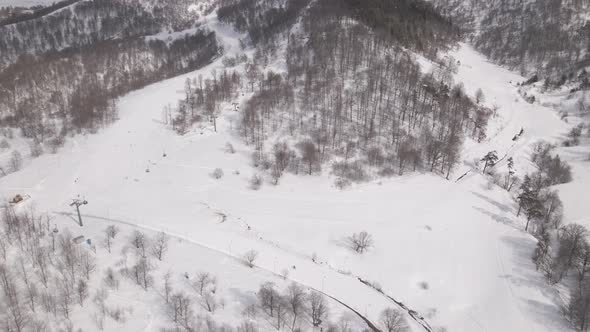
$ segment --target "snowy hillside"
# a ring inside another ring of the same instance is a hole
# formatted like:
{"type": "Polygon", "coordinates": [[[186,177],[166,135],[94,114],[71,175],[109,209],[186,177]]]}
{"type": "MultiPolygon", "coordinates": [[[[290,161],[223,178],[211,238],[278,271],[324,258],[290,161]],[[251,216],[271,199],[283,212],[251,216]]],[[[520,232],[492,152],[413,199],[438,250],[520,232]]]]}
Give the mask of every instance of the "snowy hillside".
{"type": "MultiPolygon", "coordinates": [[[[34,156],[34,144],[17,129],[1,129],[0,143],[0,199],[8,203],[20,194],[24,199],[3,206],[0,239],[0,275],[5,277],[0,319],[27,330],[186,331],[499,331],[574,331],[577,321],[562,314],[571,297],[568,288],[577,275],[575,268],[557,282],[547,282],[546,271],[532,260],[545,224],[542,216],[529,219],[529,208],[519,216],[520,181],[507,191],[503,184],[537,171],[539,165],[532,160],[540,141],[552,142],[563,161],[572,164],[573,182],[543,187],[543,191],[557,189],[563,203],[563,225],[578,223],[590,227],[587,187],[590,182],[590,140],[583,136],[575,146],[563,146],[571,129],[589,118],[578,102],[586,92],[546,91],[541,84],[522,85],[526,78],[492,63],[464,42],[438,54],[433,43],[447,44],[444,35],[425,48],[412,41],[395,48],[373,40],[373,30],[352,19],[325,20],[328,27],[342,27],[342,35],[311,35],[305,14],[315,2],[278,9],[261,0],[268,21],[272,33],[257,33],[257,19],[229,12],[221,21],[216,12],[199,12],[199,27],[211,32],[209,48],[222,50],[217,58],[210,53],[193,71],[138,88],[114,101],[117,111],[113,121],[88,131],[71,131],[53,152],[34,156]],[[343,176],[334,165],[349,163],[348,144],[345,155],[336,146],[347,140],[357,143],[350,165],[366,171],[367,176],[340,186],[343,176]],[[277,177],[264,154],[273,155],[279,140],[292,147],[298,164],[283,167],[277,177]],[[342,55],[340,77],[321,60],[323,55],[307,56],[305,48],[342,55]],[[313,149],[329,151],[319,160],[310,160],[296,142],[309,136],[313,149]],[[343,50],[330,38],[366,42],[366,49],[343,50]],[[383,161],[362,163],[374,146],[383,148],[383,161]],[[331,140],[306,129],[310,124],[329,131],[331,140]],[[424,150],[401,150],[413,158],[392,152],[405,144],[416,149],[426,141],[424,150]],[[371,237],[364,248],[353,246],[364,231],[371,237]],[[80,207],[81,227],[72,199],[88,202],[80,207]],[[494,162],[483,164],[490,151],[498,152],[494,162]],[[64,294],[73,280],[77,280],[73,294],[64,294]],[[243,127],[251,110],[254,126],[243,127]],[[375,111],[363,119],[362,105],[375,111]],[[42,261],[53,276],[45,281],[42,261]],[[395,171],[383,172],[392,157],[395,171]],[[389,105],[401,113],[385,114],[389,105]],[[335,108],[346,114],[332,116],[335,108]],[[226,23],[234,19],[242,26],[226,23]]],[[[171,45],[197,32],[193,27],[186,30],[162,31],[145,39],[171,45]]],[[[558,237],[560,227],[546,231],[558,237]]],[[[181,56],[176,63],[187,65],[181,56]]]]}
{"type": "Polygon", "coordinates": [[[1,0],[0,3],[0,7],[6,7],[10,6],[19,7],[25,7],[40,6],[38,5],[45,6],[50,5],[56,2],[55,0],[1,0]]]}
{"type": "Polygon", "coordinates": [[[552,84],[557,84],[571,73],[575,73],[588,65],[588,56],[590,5],[587,1],[571,0],[549,0],[501,1],[445,0],[429,0],[447,16],[452,18],[463,30],[478,50],[496,62],[530,76],[535,74],[549,78],[552,84]]]}

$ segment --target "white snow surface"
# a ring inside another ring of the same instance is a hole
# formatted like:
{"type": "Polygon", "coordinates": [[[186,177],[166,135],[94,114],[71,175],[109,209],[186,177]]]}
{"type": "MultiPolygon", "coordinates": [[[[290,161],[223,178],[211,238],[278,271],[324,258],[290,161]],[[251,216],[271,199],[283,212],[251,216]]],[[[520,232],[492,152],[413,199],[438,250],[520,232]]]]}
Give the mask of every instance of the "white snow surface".
{"type": "MultiPolygon", "coordinates": [[[[379,283],[385,292],[418,312],[433,326],[445,327],[450,331],[570,331],[560,312],[561,298],[558,290],[548,286],[530,259],[536,240],[523,231],[523,220],[516,218],[513,200],[504,190],[488,186],[488,180],[475,171],[458,182],[427,174],[413,174],[355,186],[343,192],[333,188],[329,176],[286,176],[277,187],[266,183],[259,192],[248,189],[248,180],[255,171],[250,165],[251,147],[244,146],[231,128],[236,126],[238,115],[228,106],[219,120],[217,134],[209,126],[180,137],[160,123],[163,108],[181,98],[185,79],[223,69],[219,60],[199,71],[154,84],[125,96],[119,100],[120,121],[94,135],[76,136],[56,155],[46,154],[30,162],[23,170],[0,179],[0,197],[8,198],[16,194],[28,194],[38,210],[54,214],[55,221],[95,239],[106,224],[114,223],[156,231],[164,231],[193,245],[168,258],[176,270],[194,268],[192,262],[196,261],[234,284],[232,288],[251,291],[265,278],[288,268],[290,279],[336,297],[376,322],[382,309],[396,304],[359,282],[356,276],[379,283]],[[373,234],[375,247],[363,255],[352,253],[344,244],[344,238],[363,229],[373,234]],[[82,208],[88,226],[80,230],[65,213],[72,213],[69,202],[80,194],[90,202],[82,208]],[[250,249],[256,249],[260,254],[255,270],[244,270],[235,259],[250,249]],[[217,167],[224,169],[225,176],[217,181],[209,175],[217,167]],[[234,154],[224,153],[225,142],[231,142],[238,151],[234,154]],[[317,253],[319,264],[311,262],[312,253],[317,253]],[[221,213],[228,218],[222,222],[221,213]]],[[[498,105],[498,117],[492,120],[487,141],[480,143],[466,142],[464,152],[465,163],[456,171],[455,178],[473,167],[473,160],[494,149],[514,157],[521,175],[526,171],[531,144],[540,139],[557,140],[569,127],[549,108],[524,102],[519,96],[514,83],[525,79],[488,62],[466,44],[451,54],[462,62],[456,79],[464,83],[468,91],[483,90],[489,104],[498,105]],[[523,127],[525,136],[515,143],[511,139],[523,127]]],[[[238,51],[236,35],[220,24],[213,24],[229,56],[238,51]]],[[[151,317],[149,299],[143,296],[136,313],[151,317]]],[[[159,330],[156,324],[130,326],[128,331],[159,330]]],[[[228,322],[240,314],[221,310],[220,314],[228,322]]],[[[421,326],[412,322],[412,331],[423,331],[421,326]]]]}
{"type": "Polygon", "coordinates": [[[18,7],[30,7],[39,5],[46,6],[51,5],[56,2],[59,2],[55,0],[0,0],[0,7],[11,7],[9,6],[18,7]]]}

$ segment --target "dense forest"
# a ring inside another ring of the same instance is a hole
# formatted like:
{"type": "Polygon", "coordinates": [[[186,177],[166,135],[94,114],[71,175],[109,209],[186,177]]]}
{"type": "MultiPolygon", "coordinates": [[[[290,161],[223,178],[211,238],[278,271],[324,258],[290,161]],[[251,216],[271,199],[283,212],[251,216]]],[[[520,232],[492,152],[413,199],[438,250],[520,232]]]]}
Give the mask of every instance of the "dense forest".
{"type": "Polygon", "coordinates": [[[561,84],[568,80],[576,79],[579,71],[590,64],[590,25],[584,15],[590,8],[588,1],[571,0],[497,1],[486,2],[476,1],[442,1],[434,0],[435,6],[461,26],[478,50],[495,61],[528,75],[538,74],[548,79],[548,84],[561,84]]]}
{"type": "Polygon", "coordinates": [[[94,131],[118,118],[114,101],[118,96],[151,83],[199,68],[211,61],[223,51],[218,45],[215,33],[199,28],[198,13],[186,10],[189,2],[182,0],[163,3],[153,2],[85,1],[71,4],[42,16],[23,19],[17,23],[0,26],[0,126],[18,128],[23,136],[32,140],[32,155],[42,153],[43,149],[54,152],[62,144],[67,134],[84,130],[94,131]],[[181,37],[165,40],[153,36],[161,32],[186,31],[181,37]]]}
{"type": "Polygon", "coordinates": [[[407,170],[424,170],[449,176],[459,159],[459,151],[466,134],[477,140],[485,139],[487,122],[492,112],[467,97],[461,85],[455,85],[452,77],[457,64],[451,58],[441,61],[439,70],[425,75],[405,47],[411,48],[431,57],[457,40],[456,32],[450,24],[434,14],[430,6],[401,1],[394,12],[392,5],[377,1],[365,3],[353,2],[321,1],[311,4],[300,0],[289,2],[278,8],[269,3],[243,0],[232,3],[220,9],[220,19],[247,33],[256,51],[251,59],[244,57],[231,65],[241,63],[242,71],[221,73],[211,80],[188,80],[186,87],[186,98],[180,102],[171,121],[178,132],[183,134],[192,122],[207,120],[213,123],[218,103],[231,100],[240,86],[252,95],[242,111],[239,133],[245,142],[254,148],[254,164],[269,173],[275,184],[286,170],[311,174],[321,169],[321,165],[329,161],[340,187],[354,181],[363,181],[375,174],[384,175],[402,174],[407,170]],[[267,66],[277,56],[286,63],[287,71],[280,74],[267,66]],[[373,14],[377,9],[397,13],[385,21],[373,14]],[[293,19],[306,3],[311,7],[297,20],[293,19]],[[403,26],[409,35],[396,33],[396,26],[403,26]],[[281,22],[268,29],[267,22],[281,22]],[[424,20],[419,23],[412,19],[418,17],[424,20]],[[263,20],[267,16],[273,16],[273,20],[263,20]]]}

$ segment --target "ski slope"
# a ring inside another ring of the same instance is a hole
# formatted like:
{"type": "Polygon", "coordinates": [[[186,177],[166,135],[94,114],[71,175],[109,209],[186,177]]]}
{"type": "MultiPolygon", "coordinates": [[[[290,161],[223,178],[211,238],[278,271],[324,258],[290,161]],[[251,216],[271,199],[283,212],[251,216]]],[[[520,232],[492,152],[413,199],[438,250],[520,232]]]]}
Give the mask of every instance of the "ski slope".
{"type": "MultiPolygon", "coordinates": [[[[559,115],[551,108],[543,106],[537,103],[530,104],[523,100],[519,94],[517,84],[527,80],[523,77],[488,61],[466,44],[461,44],[460,48],[450,54],[460,62],[456,81],[463,82],[467,92],[473,96],[478,88],[482,89],[486,98],[485,104],[491,108],[497,107],[497,116],[491,119],[486,140],[480,143],[468,141],[463,152],[464,159],[470,163],[475,159],[480,160],[488,151],[497,150],[499,157],[513,157],[518,173],[523,175],[534,170],[529,160],[531,149],[534,143],[543,140],[552,143],[557,143],[567,131],[570,126],[559,119],[559,115]],[[513,137],[520,132],[521,127],[524,131],[524,135],[514,142],[513,137]]],[[[467,170],[470,165],[466,165],[462,168],[467,170]]],[[[499,167],[504,166],[500,162],[499,167]]],[[[458,173],[463,174],[459,169],[458,173]]]]}
{"type": "MultiPolygon", "coordinates": [[[[251,147],[244,146],[234,132],[239,115],[228,105],[219,120],[217,134],[211,127],[197,128],[182,138],[162,124],[162,109],[181,97],[185,80],[201,74],[205,77],[224,68],[219,60],[199,71],[154,84],[129,94],[119,101],[120,121],[94,135],[76,136],[56,155],[46,154],[30,162],[23,170],[0,179],[0,197],[7,198],[19,193],[30,195],[38,210],[52,213],[56,221],[96,239],[103,227],[113,223],[155,231],[164,231],[195,246],[183,255],[177,255],[173,264],[184,268],[186,261],[194,260],[227,276],[237,276],[247,284],[233,286],[251,289],[263,278],[289,271],[288,278],[337,298],[375,322],[384,308],[396,305],[392,301],[358,281],[358,277],[380,284],[384,291],[417,312],[434,327],[445,327],[450,331],[569,331],[560,313],[558,291],[547,285],[530,260],[536,239],[523,232],[523,221],[515,217],[515,207],[509,194],[497,188],[489,188],[487,179],[475,171],[457,183],[433,175],[413,174],[355,186],[345,191],[335,190],[329,176],[286,176],[277,187],[266,183],[260,191],[249,190],[248,181],[255,171],[250,165],[251,147]],[[352,253],[345,245],[345,237],[363,230],[373,234],[375,247],[363,255],[352,253]],[[80,231],[69,216],[71,199],[80,195],[90,202],[82,209],[88,225],[80,231]],[[237,259],[250,248],[260,252],[254,272],[241,270],[237,259]],[[216,168],[223,168],[225,176],[218,181],[209,175],[216,168]],[[238,151],[234,154],[225,153],[224,145],[230,141],[238,151]],[[200,255],[208,255],[226,263],[220,266],[200,255]],[[319,257],[316,264],[311,259],[314,253],[319,257]]],[[[487,141],[481,143],[467,142],[464,151],[465,162],[456,172],[456,177],[473,168],[473,160],[492,150],[515,157],[520,174],[525,173],[532,144],[539,139],[556,139],[568,129],[551,109],[525,103],[519,96],[513,83],[525,79],[488,62],[466,44],[451,54],[462,62],[457,77],[471,93],[480,87],[487,96],[487,103],[498,105],[498,117],[492,120],[487,141]],[[522,126],[526,135],[515,144],[512,139],[522,126]]],[[[225,46],[228,56],[238,51],[237,35],[226,27],[212,21],[211,25],[225,46]]],[[[411,321],[412,331],[425,331],[418,323],[411,321]]],[[[140,325],[128,330],[157,330],[140,325]]]]}

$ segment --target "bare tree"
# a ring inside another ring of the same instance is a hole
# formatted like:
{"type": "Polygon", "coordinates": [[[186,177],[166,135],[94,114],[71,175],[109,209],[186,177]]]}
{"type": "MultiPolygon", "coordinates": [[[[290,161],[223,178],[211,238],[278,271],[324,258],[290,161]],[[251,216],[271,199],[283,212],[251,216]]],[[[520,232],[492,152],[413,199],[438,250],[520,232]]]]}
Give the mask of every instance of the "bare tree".
{"type": "Polygon", "coordinates": [[[16,284],[14,277],[5,264],[0,263],[0,285],[3,291],[6,307],[5,312],[8,318],[6,322],[8,326],[8,330],[22,331],[26,328],[28,316],[27,311],[22,302],[21,297],[21,293],[16,284]]]}
{"type": "Polygon", "coordinates": [[[302,287],[295,283],[293,283],[288,287],[285,299],[288,305],[292,319],[291,324],[291,330],[295,332],[297,322],[302,315],[305,310],[306,299],[306,295],[302,287]]]}
{"type": "Polygon", "coordinates": [[[137,252],[137,254],[144,258],[147,257],[146,252],[148,244],[147,242],[148,242],[146,237],[144,233],[137,230],[135,230],[132,234],[130,239],[131,243],[135,248],[137,252]]]}
{"type": "Polygon", "coordinates": [[[163,255],[167,252],[168,248],[169,237],[166,233],[162,232],[160,232],[153,241],[151,248],[152,249],[152,253],[158,260],[162,261],[163,255]]]}
{"type": "Polygon", "coordinates": [[[570,289],[570,299],[565,311],[571,323],[581,331],[588,331],[590,324],[590,286],[587,279],[579,288],[575,288],[570,289]]]}
{"type": "Polygon", "coordinates": [[[271,174],[273,178],[274,184],[278,184],[279,179],[281,178],[284,172],[288,166],[292,156],[292,152],[286,142],[277,142],[273,147],[273,155],[274,159],[271,171],[271,174]]]}
{"type": "Polygon", "coordinates": [[[255,262],[258,257],[258,253],[257,251],[252,249],[252,250],[247,251],[243,256],[243,260],[246,264],[248,267],[252,268],[255,266],[255,262]]]}
{"type": "Polygon", "coordinates": [[[109,253],[111,253],[112,243],[112,238],[106,233],[106,229],[105,232],[103,240],[103,244],[105,248],[106,248],[109,253]]]}
{"type": "Polygon", "coordinates": [[[82,272],[87,280],[89,280],[92,273],[96,268],[96,258],[87,251],[85,250],[81,253],[80,258],[80,265],[82,272]]]}
{"type": "Polygon", "coordinates": [[[583,226],[578,224],[569,224],[560,229],[559,244],[559,248],[555,258],[555,262],[559,271],[558,281],[562,279],[572,267],[577,257],[582,256],[585,248],[584,243],[585,243],[585,239],[588,233],[587,229],[583,226]]]}
{"type": "Polygon", "coordinates": [[[319,162],[319,154],[317,149],[314,143],[310,140],[306,140],[296,144],[300,151],[301,156],[301,160],[307,165],[308,169],[308,174],[311,175],[313,170],[314,165],[319,162]]]}
{"type": "Polygon", "coordinates": [[[321,293],[313,291],[307,298],[309,303],[308,304],[308,312],[311,323],[315,328],[319,326],[327,319],[328,313],[328,307],[325,298],[321,293]]]}
{"type": "Polygon", "coordinates": [[[42,248],[37,250],[35,254],[34,260],[37,267],[36,271],[39,278],[45,288],[47,288],[50,277],[50,273],[47,252],[47,248],[42,248]]]}
{"type": "Polygon", "coordinates": [[[350,246],[355,252],[359,253],[363,253],[373,246],[374,243],[371,235],[365,231],[358,233],[354,233],[352,236],[348,237],[348,242],[350,246]]]}
{"type": "Polygon", "coordinates": [[[202,296],[202,300],[203,306],[208,312],[212,313],[216,310],[217,306],[217,302],[213,293],[209,292],[207,292],[202,296]]]}
{"type": "Polygon", "coordinates": [[[409,330],[408,325],[403,315],[400,311],[390,308],[386,308],[381,314],[381,322],[383,326],[387,332],[404,332],[409,330]]]}
{"type": "Polygon", "coordinates": [[[73,301],[73,289],[70,281],[66,277],[62,277],[57,280],[56,281],[59,293],[57,302],[65,319],[69,319],[70,314],[71,310],[71,305],[73,301]]]}
{"type": "Polygon", "coordinates": [[[79,248],[74,244],[73,239],[71,234],[67,230],[59,234],[58,239],[58,243],[60,259],[60,263],[64,267],[58,271],[63,274],[68,273],[67,279],[64,275],[63,282],[70,280],[72,286],[76,279],[77,273],[78,268],[80,260],[80,255],[79,248]]]}
{"type": "Polygon", "coordinates": [[[281,296],[280,295],[276,303],[275,310],[275,317],[274,315],[275,327],[278,331],[279,330],[285,326],[287,317],[288,307],[289,305],[285,299],[281,296]]]}
{"type": "Polygon", "coordinates": [[[101,316],[105,316],[107,312],[106,301],[108,299],[109,293],[105,288],[101,288],[97,289],[95,294],[93,298],[93,303],[96,305],[100,312],[101,316]]]}
{"type": "Polygon", "coordinates": [[[258,300],[262,310],[266,312],[269,316],[273,317],[275,313],[275,308],[280,297],[279,293],[275,289],[275,284],[271,282],[267,282],[262,284],[258,292],[258,300]]]}
{"type": "Polygon", "coordinates": [[[171,279],[171,274],[169,270],[164,276],[164,283],[163,287],[165,302],[168,304],[170,302],[170,298],[172,290],[171,279]]]}
{"type": "Polygon", "coordinates": [[[89,294],[89,288],[87,282],[83,279],[79,279],[77,284],[76,287],[76,292],[78,296],[78,301],[81,307],[82,306],[83,306],[85,300],[88,298],[89,294]]]}
{"type": "Polygon", "coordinates": [[[16,150],[14,150],[11,154],[9,161],[9,170],[12,172],[16,172],[20,170],[22,166],[23,162],[23,159],[21,154],[16,150]]]}
{"type": "Polygon", "coordinates": [[[153,268],[149,261],[147,257],[138,257],[136,264],[132,267],[133,273],[134,278],[136,283],[146,290],[151,286],[153,279],[151,275],[151,272],[153,268]]]}
{"type": "Polygon", "coordinates": [[[475,99],[477,104],[479,104],[485,102],[485,96],[481,88],[480,88],[476,91],[475,95],[475,99]]]}
{"type": "Polygon", "coordinates": [[[114,240],[119,232],[119,228],[115,225],[110,225],[105,229],[105,233],[109,235],[114,240]]]}
{"type": "Polygon", "coordinates": [[[215,287],[216,283],[216,278],[209,273],[207,272],[201,272],[197,274],[197,280],[195,281],[195,285],[198,290],[199,294],[202,296],[207,293],[207,289],[211,286],[215,287]]]}
{"type": "Polygon", "coordinates": [[[192,302],[190,298],[186,295],[182,293],[176,293],[171,296],[169,304],[169,314],[173,322],[177,324],[185,329],[189,331],[194,331],[194,313],[192,309],[192,302]]]}
{"type": "Polygon", "coordinates": [[[498,160],[498,156],[496,151],[491,151],[489,152],[480,160],[485,162],[484,167],[482,172],[485,174],[486,169],[495,165],[495,164],[498,160]]]}
{"type": "Polygon", "coordinates": [[[116,276],[112,268],[109,267],[105,272],[104,281],[107,286],[112,289],[118,289],[119,287],[119,281],[116,276]]]}
{"type": "Polygon", "coordinates": [[[253,321],[249,320],[245,320],[237,327],[237,331],[240,332],[257,332],[259,331],[258,328],[253,321]]]}
{"type": "Polygon", "coordinates": [[[28,273],[27,269],[25,265],[25,259],[22,257],[18,257],[18,265],[20,272],[21,278],[25,285],[27,297],[31,311],[35,313],[35,303],[38,296],[38,293],[36,285],[33,280],[30,279],[28,273]]]}
{"type": "Polygon", "coordinates": [[[118,233],[118,228],[114,225],[109,225],[104,231],[104,237],[103,242],[109,253],[111,253],[112,243],[118,233]]]}

